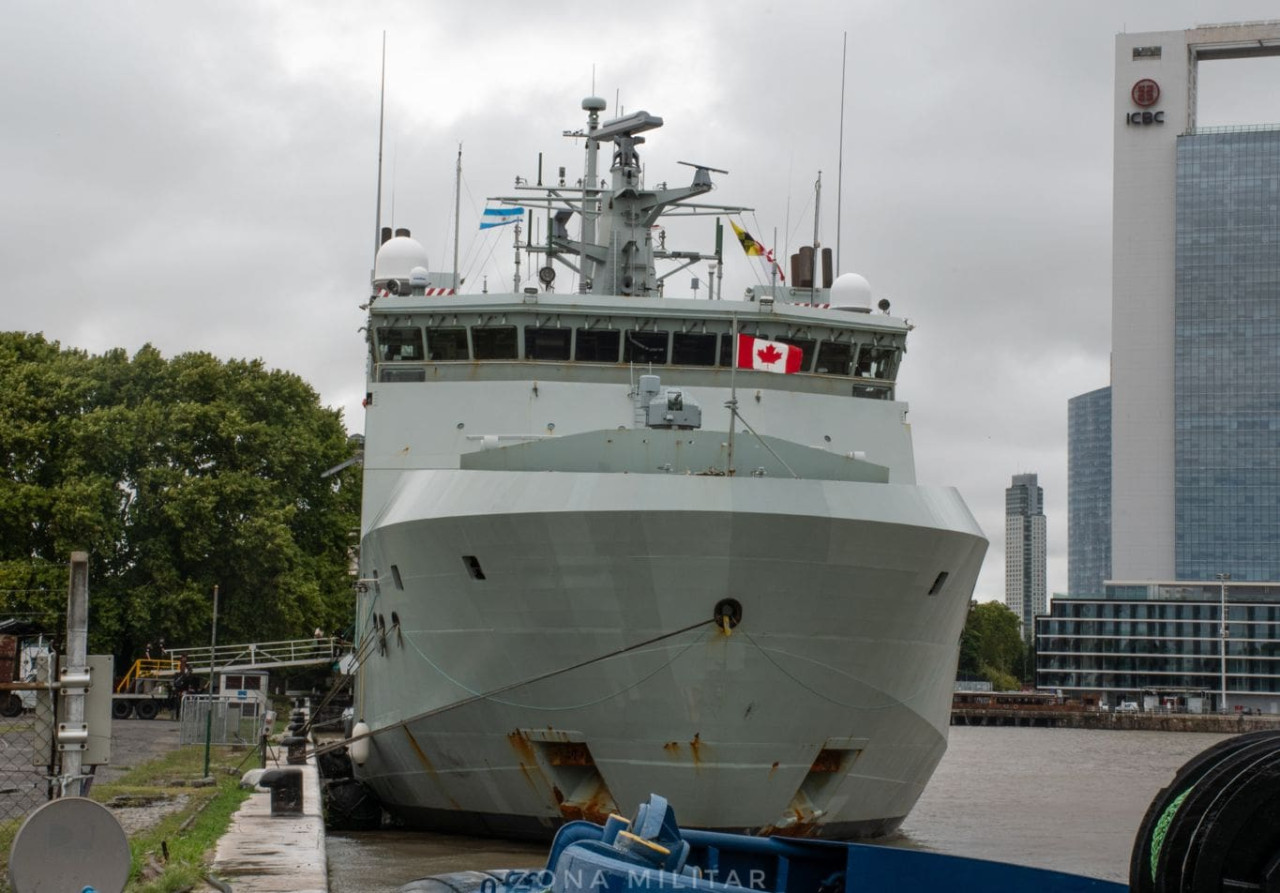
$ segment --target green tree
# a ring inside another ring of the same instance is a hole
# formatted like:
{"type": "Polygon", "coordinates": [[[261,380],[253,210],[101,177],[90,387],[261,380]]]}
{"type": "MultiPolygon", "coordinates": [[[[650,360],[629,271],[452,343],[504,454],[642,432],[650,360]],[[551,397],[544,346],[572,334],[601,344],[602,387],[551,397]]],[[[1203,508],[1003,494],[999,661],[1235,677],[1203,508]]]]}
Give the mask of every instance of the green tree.
{"type": "Polygon", "coordinates": [[[1026,664],[1026,647],[1019,618],[1001,602],[991,602],[971,605],[961,639],[959,672],[983,676],[997,690],[1018,689],[1026,664]]]}
{"type": "Polygon", "coordinates": [[[314,390],[294,374],[266,369],[261,361],[221,360],[200,352],[166,359],[148,344],[131,357],[119,349],[97,356],[61,347],[39,335],[0,332],[0,452],[7,470],[0,478],[0,589],[9,592],[2,611],[56,618],[65,608],[67,556],[76,548],[90,553],[91,647],[130,660],[160,638],[173,646],[202,644],[209,638],[213,585],[220,586],[219,640],[256,641],[309,635],[313,627],[345,628],[353,606],[347,567],[348,534],[358,525],[359,469],[321,476],[353,455],[339,411],[322,407],[314,390]]]}

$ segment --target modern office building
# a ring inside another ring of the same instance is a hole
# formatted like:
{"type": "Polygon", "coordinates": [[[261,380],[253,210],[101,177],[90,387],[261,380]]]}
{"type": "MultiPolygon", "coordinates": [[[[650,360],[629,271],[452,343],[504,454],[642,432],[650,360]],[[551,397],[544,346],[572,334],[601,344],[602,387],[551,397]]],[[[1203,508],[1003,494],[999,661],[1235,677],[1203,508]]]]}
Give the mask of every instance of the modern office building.
{"type": "Polygon", "coordinates": [[[1246,710],[1274,714],[1280,710],[1280,584],[1215,582],[1109,583],[1102,594],[1091,597],[1054,598],[1051,614],[1037,618],[1037,686],[1070,695],[1101,694],[1101,702],[1112,706],[1132,700],[1146,708],[1163,707],[1201,712],[1246,710]],[[1225,605],[1228,624],[1220,625],[1225,605]]]}
{"type": "Polygon", "coordinates": [[[1110,576],[1111,536],[1111,392],[1109,386],[1072,398],[1068,403],[1068,595],[1097,595],[1103,592],[1103,584],[1110,576]]]}
{"type": "Polygon", "coordinates": [[[1043,492],[1036,474],[1019,474],[1012,477],[1012,484],[1006,491],[1006,595],[1005,604],[1021,619],[1024,639],[1030,641],[1035,633],[1035,616],[1044,613],[1047,607],[1046,566],[1046,520],[1043,508],[1043,492]]]}
{"type": "Polygon", "coordinates": [[[1214,580],[1217,573],[1230,573],[1235,580],[1280,581],[1280,285],[1280,128],[1265,125],[1199,128],[1196,121],[1198,65],[1280,54],[1280,22],[1199,27],[1188,31],[1118,35],[1116,45],[1113,242],[1112,451],[1112,580],[1214,580]]]}
{"type": "MultiPolygon", "coordinates": [[[[1219,642],[1192,627],[1217,622],[1212,596],[1222,574],[1250,601],[1232,602],[1229,630],[1235,636],[1236,610],[1263,618],[1280,608],[1280,586],[1246,584],[1280,584],[1280,126],[1261,124],[1221,127],[1197,126],[1197,81],[1200,64],[1227,65],[1233,60],[1280,55],[1280,22],[1254,22],[1170,32],[1123,34],[1116,36],[1114,167],[1109,563],[1104,586],[1097,588],[1099,520],[1083,507],[1100,501],[1084,469],[1101,455],[1097,424],[1071,424],[1069,454],[1087,459],[1069,478],[1072,519],[1069,547],[1070,599],[1055,599],[1054,613],[1040,626],[1041,684],[1055,685],[1068,666],[1090,667],[1075,679],[1129,694],[1163,676],[1192,688],[1205,688],[1204,662],[1219,642]]],[[[1261,618],[1249,631],[1252,653],[1240,653],[1239,679],[1271,677],[1248,691],[1269,692],[1280,673],[1280,660],[1265,659],[1280,632],[1275,624],[1261,618]]],[[[1098,409],[1098,391],[1074,399],[1082,413],[1098,409]]],[[[1228,671],[1237,645],[1230,639],[1228,671]]]]}

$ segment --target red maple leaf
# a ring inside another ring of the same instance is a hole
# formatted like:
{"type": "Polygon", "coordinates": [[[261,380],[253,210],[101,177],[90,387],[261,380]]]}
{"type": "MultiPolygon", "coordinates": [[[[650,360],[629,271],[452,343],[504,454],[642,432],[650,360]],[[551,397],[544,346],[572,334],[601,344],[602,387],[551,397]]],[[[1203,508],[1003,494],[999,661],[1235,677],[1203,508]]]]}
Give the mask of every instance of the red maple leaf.
{"type": "Polygon", "coordinates": [[[762,363],[769,365],[775,364],[784,356],[774,345],[770,344],[761,349],[757,350],[757,355],[762,363]]]}

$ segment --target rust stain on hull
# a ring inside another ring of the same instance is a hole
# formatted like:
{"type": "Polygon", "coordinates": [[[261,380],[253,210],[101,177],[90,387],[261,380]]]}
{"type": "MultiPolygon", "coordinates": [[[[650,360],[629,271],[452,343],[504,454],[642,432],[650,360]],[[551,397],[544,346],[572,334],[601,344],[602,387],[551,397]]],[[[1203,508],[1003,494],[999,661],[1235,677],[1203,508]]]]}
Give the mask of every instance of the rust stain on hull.
{"type": "Polygon", "coordinates": [[[560,813],[567,821],[584,820],[603,825],[611,813],[617,812],[617,806],[603,779],[598,778],[589,797],[585,800],[563,802],[559,791],[555,789],[560,813]]]}
{"type": "Polygon", "coordinates": [[[456,809],[461,809],[460,805],[446,792],[433,763],[427,756],[408,727],[402,726],[403,731],[412,749],[422,765],[427,775],[441,792],[445,794],[451,806],[456,809]]]}
{"type": "Polygon", "coordinates": [[[517,762],[522,775],[533,790],[537,791],[541,790],[533,773],[535,772],[542,773],[537,769],[536,756],[531,742],[518,731],[512,731],[507,737],[517,757],[517,762]]]}

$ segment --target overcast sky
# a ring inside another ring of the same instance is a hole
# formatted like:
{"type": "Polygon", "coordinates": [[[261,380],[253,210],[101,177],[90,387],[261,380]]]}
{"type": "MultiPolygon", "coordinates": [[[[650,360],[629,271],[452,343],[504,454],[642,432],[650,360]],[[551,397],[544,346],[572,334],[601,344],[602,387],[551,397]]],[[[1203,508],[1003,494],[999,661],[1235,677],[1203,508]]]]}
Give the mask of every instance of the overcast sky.
{"type": "MultiPolygon", "coordinates": [[[[463,144],[462,269],[471,288],[509,289],[513,266],[508,232],[481,238],[475,226],[486,196],[510,193],[515,175],[536,178],[538,153],[545,152],[544,177],[581,170],[580,145],[559,135],[584,123],[579,101],[593,92],[609,100],[607,116],[644,109],[666,120],[641,150],[649,182],[687,183],[683,159],[726,169],[711,200],[754,208],[746,227],[784,253],[813,236],[813,183],[822,171],[822,243],[836,246],[842,33],[848,40],[840,249],[842,271],[857,271],[914,324],[898,395],[910,404],[920,481],[958,486],[992,542],[975,597],[1003,599],[1004,491],[1015,473],[1038,472],[1048,515],[1050,592],[1066,590],[1067,398],[1109,384],[1114,34],[1280,17],[1274,2],[980,2],[881,0],[598,3],[292,2],[80,2],[8,0],[0,33],[0,328],[35,332],[91,352],[153,344],[167,356],[193,350],[262,360],[301,375],[359,432],[364,369],[363,312],[373,248],[380,51],[388,33],[384,221],[414,228],[438,269],[451,268],[454,165],[463,144]]],[[[1200,124],[1280,122],[1280,59],[1201,66],[1200,124]]],[[[726,299],[753,281],[754,266],[735,250],[727,255],[726,299]]],[[[686,288],[692,273],[673,277],[672,295],[686,288]]]]}

